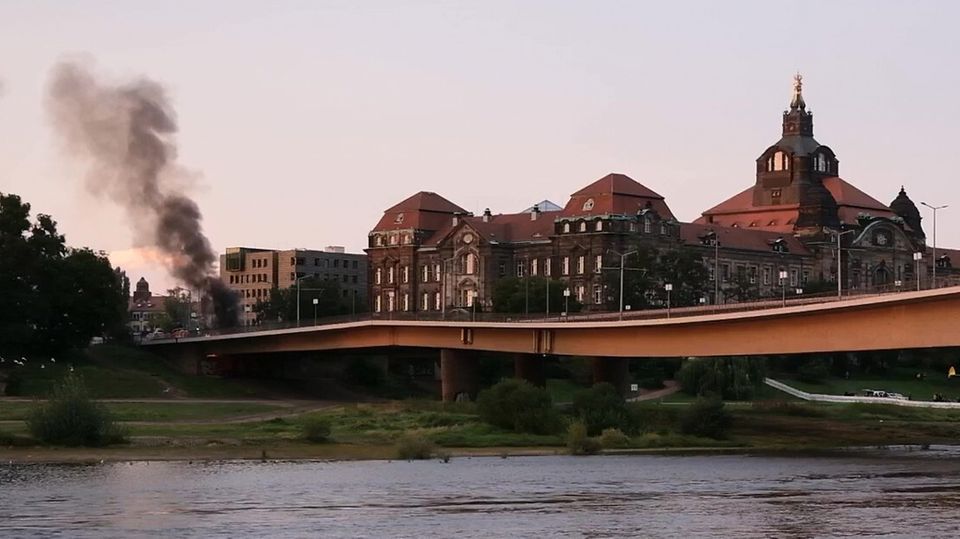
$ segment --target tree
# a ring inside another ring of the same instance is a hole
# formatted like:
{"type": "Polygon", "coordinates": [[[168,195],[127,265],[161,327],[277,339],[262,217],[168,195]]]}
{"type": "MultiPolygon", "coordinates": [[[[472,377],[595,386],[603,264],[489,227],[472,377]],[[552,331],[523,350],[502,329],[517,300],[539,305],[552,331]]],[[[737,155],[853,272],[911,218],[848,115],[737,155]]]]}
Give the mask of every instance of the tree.
{"type": "Polygon", "coordinates": [[[0,296],[4,301],[4,309],[0,309],[0,351],[19,353],[55,353],[87,344],[93,336],[119,333],[125,321],[126,298],[122,293],[123,284],[103,253],[96,253],[88,249],[70,249],[65,244],[65,238],[58,233],[56,223],[50,215],[40,214],[30,223],[30,206],[15,195],[0,194],[0,296]]]}
{"type": "MultiPolygon", "coordinates": [[[[681,307],[699,305],[701,299],[704,295],[709,276],[708,271],[700,256],[694,251],[677,247],[660,252],[656,269],[656,275],[659,283],[673,283],[673,290],[671,294],[671,302],[673,306],[681,307]]],[[[661,285],[657,290],[658,296],[663,304],[665,300],[666,293],[661,285]]]]}
{"type": "MultiPolygon", "coordinates": [[[[314,307],[313,300],[317,298],[316,314],[318,318],[345,314],[349,312],[349,306],[344,299],[338,282],[333,280],[324,280],[318,277],[305,277],[300,282],[300,320],[312,319],[314,315],[314,307]]],[[[268,300],[258,302],[254,307],[259,322],[280,321],[293,321],[297,319],[297,287],[293,286],[286,289],[271,289],[268,300]]]]}
{"type": "MultiPolygon", "coordinates": [[[[623,303],[630,306],[631,310],[639,310],[652,307],[656,299],[658,254],[657,250],[645,244],[638,244],[633,248],[638,252],[624,258],[623,281],[623,303]]],[[[621,271],[619,266],[620,262],[619,257],[613,258],[608,257],[605,258],[605,269],[603,273],[603,279],[610,298],[614,298],[615,308],[619,309],[621,271]]]]}
{"type": "MultiPolygon", "coordinates": [[[[503,313],[526,313],[528,308],[530,313],[547,313],[547,292],[549,287],[549,304],[551,313],[558,313],[564,310],[566,304],[563,292],[568,286],[561,281],[549,279],[544,277],[527,277],[523,278],[507,277],[496,281],[492,294],[493,308],[494,312],[503,313]]],[[[570,312],[578,312],[582,306],[571,296],[569,303],[570,312]]]]}
{"type": "Polygon", "coordinates": [[[192,300],[190,292],[182,287],[176,287],[167,291],[167,296],[164,300],[164,316],[160,318],[158,325],[165,331],[170,331],[176,328],[187,328],[191,326],[192,300]]]}
{"type": "Polygon", "coordinates": [[[759,290],[756,284],[751,282],[749,277],[745,273],[739,272],[733,277],[731,286],[727,288],[725,295],[734,297],[739,302],[743,302],[753,300],[759,298],[759,290]]]}

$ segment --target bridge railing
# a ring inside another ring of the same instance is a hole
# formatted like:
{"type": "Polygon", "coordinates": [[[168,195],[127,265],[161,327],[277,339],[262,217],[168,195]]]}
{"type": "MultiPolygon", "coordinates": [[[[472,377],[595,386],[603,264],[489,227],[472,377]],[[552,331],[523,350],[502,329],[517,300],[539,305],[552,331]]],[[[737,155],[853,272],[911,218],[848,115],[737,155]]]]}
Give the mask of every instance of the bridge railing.
{"type": "MultiPolygon", "coordinates": [[[[888,285],[859,290],[845,290],[842,298],[837,296],[835,291],[796,295],[794,288],[789,288],[785,296],[729,303],[667,308],[663,307],[642,310],[569,313],[498,313],[476,312],[468,308],[452,308],[445,311],[366,313],[333,316],[295,321],[265,321],[255,325],[206,330],[199,336],[219,336],[288,329],[314,327],[373,320],[422,321],[450,321],[507,323],[530,322],[573,322],[664,319],[727,313],[746,312],[779,308],[785,306],[798,306],[832,302],[855,297],[864,297],[888,295],[917,289],[888,285]],[[793,289],[794,295],[788,294],[793,289]]],[[[156,339],[150,342],[170,342],[178,339],[156,339]]],[[[943,283],[943,287],[957,284],[943,283]]]]}

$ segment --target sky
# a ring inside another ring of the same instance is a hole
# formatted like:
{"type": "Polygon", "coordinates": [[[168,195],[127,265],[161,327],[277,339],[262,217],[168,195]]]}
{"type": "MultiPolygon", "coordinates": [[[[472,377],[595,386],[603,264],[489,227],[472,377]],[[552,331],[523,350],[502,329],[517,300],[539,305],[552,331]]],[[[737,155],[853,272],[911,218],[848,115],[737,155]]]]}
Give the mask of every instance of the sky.
{"type": "MultiPolygon", "coordinates": [[[[789,103],[794,72],[803,73],[805,102],[814,113],[816,139],[838,153],[841,177],[888,204],[903,184],[913,201],[952,205],[938,214],[938,245],[960,247],[960,188],[953,160],[960,116],[960,31],[960,3],[949,1],[673,1],[312,1],[5,1],[0,3],[0,192],[18,194],[38,212],[53,214],[69,245],[108,251],[134,281],[145,275],[156,292],[174,284],[158,260],[138,252],[123,211],[83,190],[84,170],[65,156],[43,104],[51,69],[60,59],[82,57],[95,62],[97,73],[112,82],[147,76],[167,86],[179,120],[178,161],[196,177],[188,189],[204,213],[204,230],[218,251],[235,246],[363,249],[368,232],[386,208],[419,191],[434,191],[470,211],[517,212],[545,198],[563,205],[571,193],[612,171],[627,174],[663,196],[677,217],[685,222],[755,182],[755,159],[780,137],[781,113],[789,103]]],[[[932,214],[921,206],[929,235],[932,214]]]]}

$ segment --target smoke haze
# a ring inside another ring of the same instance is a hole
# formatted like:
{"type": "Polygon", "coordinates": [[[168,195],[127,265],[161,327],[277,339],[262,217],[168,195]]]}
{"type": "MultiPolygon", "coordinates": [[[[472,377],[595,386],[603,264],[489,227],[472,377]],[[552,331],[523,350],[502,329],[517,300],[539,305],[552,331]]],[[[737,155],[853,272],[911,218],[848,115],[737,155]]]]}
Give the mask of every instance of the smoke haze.
{"type": "Polygon", "coordinates": [[[134,238],[139,246],[156,247],[168,256],[168,266],[173,276],[193,289],[202,290],[212,301],[218,325],[222,327],[236,324],[236,297],[216,276],[214,268],[217,257],[201,228],[202,215],[196,203],[178,189],[189,175],[176,161],[176,117],[163,87],[153,80],[141,78],[117,85],[105,83],[94,75],[88,65],[79,62],[65,61],[54,67],[49,85],[47,104],[55,130],[62,138],[68,153],[88,166],[87,187],[93,194],[109,197],[125,209],[134,231],[134,238]]]}

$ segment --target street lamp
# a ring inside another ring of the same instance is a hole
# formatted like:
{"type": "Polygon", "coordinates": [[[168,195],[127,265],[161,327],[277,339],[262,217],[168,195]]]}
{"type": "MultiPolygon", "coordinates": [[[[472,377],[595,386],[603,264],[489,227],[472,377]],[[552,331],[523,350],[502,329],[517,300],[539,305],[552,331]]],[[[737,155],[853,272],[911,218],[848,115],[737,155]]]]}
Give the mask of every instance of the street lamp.
{"type": "Polygon", "coordinates": [[[719,304],[719,241],[717,233],[715,230],[710,230],[704,237],[708,242],[712,242],[714,249],[714,304],[719,304]]]}
{"type": "Polygon", "coordinates": [[[922,252],[913,252],[913,258],[915,262],[916,268],[916,285],[917,291],[920,291],[921,286],[920,283],[920,263],[922,259],[922,252]]]}
{"type": "Polygon", "coordinates": [[[472,318],[473,321],[475,321],[476,310],[476,306],[478,295],[479,295],[477,290],[471,290],[470,292],[471,296],[472,318]]]}
{"type": "Polygon", "coordinates": [[[635,250],[622,253],[608,249],[608,251],[620,257],[620,265],[619,269],[620,273],[619,284],[619,319],[623,320],[624,302],[624,280],[625,258],[638,252],[635,250]]]}
{"type": "Polygon", "coordinates": [[[452,258],[442,260],[442,273],[443,273],[441,285],[442,297],[442,319],[446,320],[445,319],[445,315],[447,299],[447,291],[448,271],[447,269],[449,261],[450,262],[456,261],[454,257],[450,257],[452,258]]]}
{"type": "Polygon", "coordinates": [[[667,293],[667,318],[670,318],[671,312],[671,293],[673,289],[672,283],[666,283],[664,286],[665,290],[667,293]]]}
{"type": "Polygon", "coordinates": [[[788,276],[788,271],[782,268],[779,272],[779,278],[782,290],[782,306],[786,306],[785,295],[785,291],[786,283],[788,276]]]}
{"type": "Polygon", "coordinates": [[[948,207],[948,205],[935,206],[922,201],[921,204],[933,210],[933,252],[932,250],[933,260],[932,287],[937,288],[937,275],[936,277],[937,261],[936,251],[937,245],[936,241],[937,227],[937,211],[948,207]]]}
{"type": "Polygon", "coordinates": [[[317,324],[317,311],[319,300],[318,298],[313,298],[312,302],[314,310],[314,326],[318,325],[317,324]]]}
{"type": "Polygon", "coordinates": [[[571,293],[569,287],[564,289],[563,293],[565,304],[564,312],[561,314],[564,316],[568,316],[569,310],[569,300],[571,293]]]}
{"type": "Polygon", "coordinates": [[[838,298],[842,298],[842,278],[841,237],[844,235],[856,232],[855,230],[851,230],[843,231],[831,229],[827,227],[823,227],[823,231],[826,233],[835,234],[837,245],[837,294],[838,298]]]}
{"type": "Polygon", "coordinates": [[[297,297],[296,320],[296,324],[298,328],[300,326],[301,314],[300,304],[301,294],[301,289],[300,282],[311,275],[305,273],[304,275],[296,277],[295,282],[297,289],[297,297]]]}

